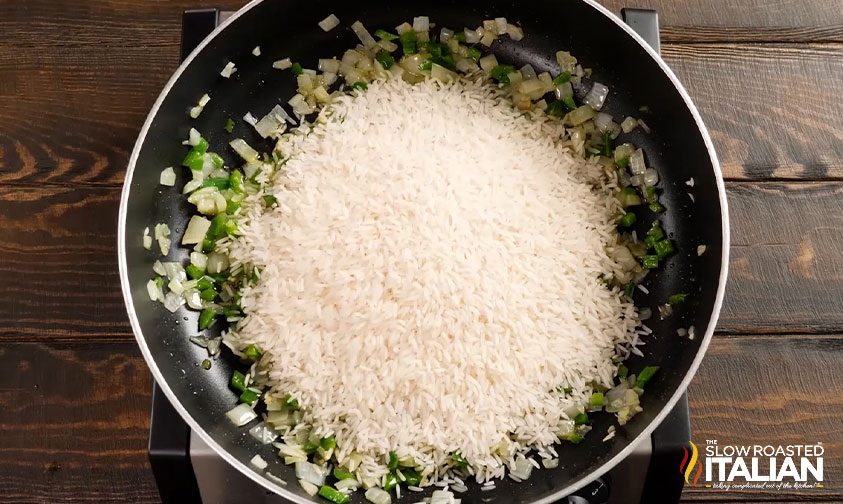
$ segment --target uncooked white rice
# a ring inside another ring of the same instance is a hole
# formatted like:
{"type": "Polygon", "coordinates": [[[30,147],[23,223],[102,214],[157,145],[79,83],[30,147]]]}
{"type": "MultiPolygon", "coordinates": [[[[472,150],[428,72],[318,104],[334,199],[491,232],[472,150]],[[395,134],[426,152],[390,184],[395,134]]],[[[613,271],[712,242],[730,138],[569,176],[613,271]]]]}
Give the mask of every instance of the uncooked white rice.
{"type": "Polygon", "coordinates": [[[247,316],[226,339],[238,348],[254,342],[264,349],[269,396],[294,395],[305,410],[304,421],[316,436],[336,435],[336,459],[342,465],[353,451],[363,455],[357,476],[379,482],[387,471],[383,456],[393,449],[414,459],[430,483],[450,474],[449,455],[457,449],[470,463],[477,482],[503,477],[518,455],[552,445],[571,412],[587,402],[593,382],[611,388],[616,369],[611,356],[637,338],[635,306],[599,281],[602,276],[628,274],[610,255],[617,238],[614,218],[619,212],[612,181],[603,181],[601,167],[572,157],[560,142],[561,123],[521,116],[491,85],[475,82],[406,84],[401,78],[371,83],[367,92],[335,99],[308,134],[292,135],[278,147],[289,159],[269,185],[279,204],[270,210],[257,203],[262,193],[249,198],[240,238],[226,244],[234,268],[250,263],[263,267],[258,284],[244,287],[241,304],[247,316]],[[573,389],[569,396],[554,392],[559,385],[573,389]]]}

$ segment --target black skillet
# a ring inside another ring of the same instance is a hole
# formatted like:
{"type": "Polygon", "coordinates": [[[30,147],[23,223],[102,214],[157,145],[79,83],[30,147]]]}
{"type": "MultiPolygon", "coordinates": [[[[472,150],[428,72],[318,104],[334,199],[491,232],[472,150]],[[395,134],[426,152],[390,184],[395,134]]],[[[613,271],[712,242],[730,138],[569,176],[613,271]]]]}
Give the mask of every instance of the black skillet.
{"type": "MultiPolygon", "coordinates": [[[[648,364],[662,367],[641,398],[644,410],[607,442],[601,440],[613,419],[608,415],[595,416],[594,432],[578,445],[567,445],[560,449],[560,466],[552,470],[537,470],[529,481],[520,485],[504,478],[493,492],[480,492],[476,485],[460,496],[464,503],[550,503],[578,489],[609,470],[659,424],[685,390],[699,364],[712,335],[722,301],[728,262],[728,220],[722,176],[707,131],[685,90],[658,55],[617,18],[591,0],[562,0],[538,2],[432,0],[418,5],[380,0],[296,3],[280,0],[252,1],[223,24],[188,57],[167,84],[146,121],[131,157],[122,198],[119,223],[119,262],[123,291],[133,329],[143,354],[162,390],[194,431],[232,465],[258,483],[296,503],[320,501],[306,495],[296,483],[281,487],[251,468],[248,461],[258,452],[270,463],[269,470],[289,482],[296,482],[292,468],[284,465],[269,446],[263,446],[229,423],[222,413],[236,405],[236,396],[226,385],[237,361],[226,352],[208,372],[198,367],[206,351],[188,342],[188,337],[196,334],[197,314],[183,309],[174,315],[147,298],[146,287],[156,255],[142,248],[143,228],[165,221],[179,238],[191,209],[177,190],[160,186],[157,178],[164,167],[178,165],[186,150],[181,144],[191,126],[196,127],[231,165],[238,165],[235,155],[223,148],[230,137],[222,130],[227,117],[241,118],[248,110],[259,117],[294,93],[295,83],[290,73],[271,69],[271,62],[286,56],[313,68],[318,58],[338,55],[358,42],[347,26],[359,19],[370,29],[391,28],[418,15],[427,15],[439,26],[456,28],[477,26],[484,19],[503,16],[522,25],[527,36],[517,44],[505,38],[491,46],[500,61],[557,72],[554,53],[561,49],[572,51],[585,66],[594,68],[593,78],[611,88],[605,109],[615,117],[642,116],[653,131],[648,135],[639,129],[622,138],[644,148],[650,166],[658,168],[662,203],[669,209],[660,218],[680,251],[643,282],[650,294],[636,291],[634,300],[639,307],[655,307],[676,292],[690,292],[689,299],[664,320],[652,319],[646,323],[655,331],[642,349],[645,357],[632,357],[626,364],[634,372],[648,364]],[[213,98],[198,120],[190,120],[188,110],[206,91],[213,98]],[[316,23],[333,12],[343,24],[326,34],[316,23]],[[223,79],[218,72],[230,60],[239,68],[233,79],[223,79]],[[696,339],[677,336],[677,329],[695,326],[696,339]],[[259,44],[263,56],[254,57],[251,50],[259,44]],[[702,257],[697,254],[699,244],[707,247],[702,257]],[[646,104],[651,113],[638,112],[646,104]],[[685,183],[693,177],[693,188],[685,183]]],[[[249,125],[237,120],[234,134],[256,146],[264,144],[249,125]]],[[[168,257],[186,262],[188,252],[175,246],[168,257]]],[[[637,227],[640,236],[651,223],[645,218],[637,227]]],[[[186,183],[185,173],[180,173],[176,188],[186,183]]],[[[425,494],[413,494],[409,500],[418,501],[425,494]]],[[[365,502],[360,494],[352,502],[365,502]]]]}

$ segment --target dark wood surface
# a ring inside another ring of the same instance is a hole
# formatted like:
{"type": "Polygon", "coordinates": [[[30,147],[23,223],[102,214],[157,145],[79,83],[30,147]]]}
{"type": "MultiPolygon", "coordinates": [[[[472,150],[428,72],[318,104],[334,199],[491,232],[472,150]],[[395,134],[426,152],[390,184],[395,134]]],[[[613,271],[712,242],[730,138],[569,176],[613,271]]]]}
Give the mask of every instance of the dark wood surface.
{"type": "MultiPolygon", "coordinates": [[[[0,313],[0,430],[0,502],[158,502],[145,454],[151,381],[127,324],[116,271],[116,209],[127,158],[146,113],[177,62],[181,10],[205,5],[233,9],[243,2],[194,0],[140,2],[136,0],[0,0],[0,141],[0,313]]],[[[843,4],[838,0],[639,0],[635,5],[660,10],[664,56],[691,93],[711,131],[726,175],[732,221],[732,270],[718,333],[690,391],[694,439],[741,443],[822,442],[826,447],[826,489],[753,494],[690,488],[684,493],[688,501],[729,502],[843,501],[843,393],[843,99],[843,4]]],[[[609,0],[603,3],[616,12],[629,2],[609,0]]]]}

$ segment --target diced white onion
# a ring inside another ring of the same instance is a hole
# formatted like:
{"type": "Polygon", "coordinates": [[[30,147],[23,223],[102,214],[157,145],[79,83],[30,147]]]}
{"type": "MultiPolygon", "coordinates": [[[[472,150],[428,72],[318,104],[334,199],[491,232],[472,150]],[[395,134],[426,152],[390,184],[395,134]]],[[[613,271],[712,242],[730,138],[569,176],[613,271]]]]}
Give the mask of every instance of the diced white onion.
{"type": "Polygon", "coordinates": [[[208,258],[206,267],[209,274],[218,274],[226,270],[229,266],[229,260],[227,255],[223,253],[217,252],[213,252],[207,256],[208,258]]]}
{"type": "Polygon", "coordinates": [[[169,249],[170,249],[171,241],[169,238],[170,234],[170,230],[166,223],[160,223],[155,225],[154,232],[154,236],[158,243],[159,247],[161,250],[162,255],[168,255],[169,249]]]}
{"type": "Polygon", "coordinates": [[[204,271],[207,265],[207,257],[204,253],[193,251],[190,255],[190,263],[194,266],[204,271]]]}
{"type": "Polygon", "coordinates": [[[698,256],[702,256],[706,251],[707,247],[706,245],[699,245],[697,248],[697,254],[698,256]]]}
{"type": "Polygon", "coordinates": [[[590,90],[583,99],[583,102],[589,105],[596,110],[601,110],[608,95],[609,89],[608,87],[598,82],[595,82],[590,90]]]}
{"type": "Polygon", "coordinates": [[[489,73],[492,69],[498,65],[498,62],[496,58],[493,54],[491,54],[484,57],[480,58],[479,63],[480,67],[486,72],[489,73]]]}
{"type": "Polygon", "coordinates": [[[186,289],[180,294],[185,298],[187,305],[191,308],[195,310],[200,310],[205,307],[199,293],[198,289],[186,289]]]}
{"type": "Polygon", "coordinates": [[[255,455],[250,461],[251,464],[255,467],[260,470],[264,470],[268,465],[268,463],[259,455],[255,455]]]}
{"type": "Polygon", "coordinates": [[[249,429],[249,434],[264,445],[272,443],[279,436],[274,432],[275,431],[262,422],[249,429]]]}
{"type": "Polygon", "coordinates": [[[274,69],[283,70],[290,68],[292,65],[291,59],[289,58],[282,58],[284,59],[276,60],[272,65],[274,69]]]}
{"type": "Polygon", "coordinates": [[[507,28],[507,32],[513,41],[519,41],[523,39],[524,35],[523,29],[516,25],[512,24],[508,24],[507,28]]]}
{"type": "Polygon", "coordinates": [[[338,73],[340,66],[340,61],[334,58],[330,59],[318,59],[318,70],[323,72],[338,73]]]}
{"type": "Polygon", "coordinates": [[[257,57],[261,55],[261,51],[260,46],[253,47],[252,54],[257,57]]]}
{"type": "Polygon", "coordinates": [[[225,78],[230,78],[237,70],[235,64],[232,62],[228,62],[220,72],[220,75],[224,77],[225,78]]]}
{"type": "Polygon", "coordinates": [[[191,128],[189,132],[188,144],[191,146],[195,146],[199,144],[202,138],[200,132],[194,128],[191,128]]]}
{"type": "Polygon", "coordinates": [[[332,13],[318,23],[319,27],[324,31],[327,32],[339,25],[340,21],[337,16],[332,13]]]}
{"type": "Polygon", "coordinates": [[[658,179],[658,174],[656,170],[651,168],[647,168],[643,174],[643,179],[645,187],[650,187],[654,186],[658,183],[659,177],[658,179]]]}
{"type": "Polygon", "coordinates": [[[464,58],[457,61],[455,65],[457,70],[463,73],[469,73],[475,71],[479,68],[476,62],[469,58],[464,58]]]}
{"type": "Polygon", "coordinates": [[[345,493],[353,491],[359,488],[360,484],[356,479],[352,478],[348,478],[343,480],[339,481],[334,485],[336,489],[341,491],[345,493]]]}
{"type": "Polygon", "coordinates": [[[642,149],[638,149],[631,154],[629,164],[630,172],[634,175],[641,175],[645,172],[646,168],[643,151],[642,149]]]}
{"type": "Polygon", "coordinates": [[[319,487],[307,481],[299,479],[300,486],[304,489],[307,494],[311,496],[315,496],[319,491],[319,487]]]}
{"type": "Polygon", "coordinates": [[[440,32],[440,42],[445,43],[446,43],[452,38],[454,34],[453,30],[443,27],[440,32]]]}
{"type": "Polygon", "coordinates": [[[430,27],[429,16],[420,16],[418,17],[414,17],[413,22],[413,30],[417,32],[425,32],[429,31],[430,27]]]}
{"type": "Polygon", "coordinates": [[[411,31],[413,30],[413,26],[406,22],[405,22],[396,27],[396,32],[400,35],[406,32],[411,31]]]}
{"type": "Polygon", "coordinates": [[[201,216],[192,215],[181,241],[182,245],[187,245],[201,243],[204,239],[211,224],[211,221],[201,216]]]}
{"type": "Polygon", "coordinates": [[[253,125],[256,131],[264,138],[266,138],[280,134],[284,132],[286,128],[286,117],[289,117],[280,105],[276,104],[271,111],[253,125]]]}
{"type": "Polygon", "coordinates": [[[155,282],[154,280],[149,280],[147,284],[147,289],[149,297],[151,301],[164,301],[164,296],[162,291],[155,282]]]}
{"type": "Polygon", "coordinates": [[[356,34],[359,39],[365,48],[370,48],[376,45],[376,41],[374,39],[368,31],[360,21],[355,21],[351,26],[352,31],[356,34]]]}
{"type": "Polygon", "coordinates": [[[431,68],[431,78],[438,80],[442,82],[448,82],[456,78],[457,74],[439,65],[434,63],[431,68]]]}
{"type": "Polygon", "coordinates": [[[537,74],[534,68],[529,64],[527,64],[522,67],[519,70],[523,76],[524,80],[537,79],[537,74]]]}
{"type": "Polygon", "coordinates": [[[547,469],[554,469],[558,467],[559,465],[559,459],[557,458],[551,458],[549,459],[542,459],[542,465],[547,469]]]}
{"type": "Polygon", "coordinates": [[[508,24],[505,17],[499,17],[494,19],[495,27],[497,35],[502,35],[507,33],[508,24]]]}
{"type": "Polygon", "coordinates": [[[514,463],[514,467],[510,469],[510,474],[515,476],[522,480],[526,480],[530,478],[532,471],[534,468],[533,464],[526,458],[522,456],[519,456],[514,463]]]}
{"type": "Polygon", "coordinates": [[[432,493],[430,499],[429,504],[454,504],[455,502],[453,493],[447,490],[437,490],[432,493]]]}
{"type": "Polygon", "coordinates": [[[209,102],[211,99],[209,95],[208,94],[204,94],[200,99],[198,103],[199,106],[204,108],[209,102]]]}
{"type": "Polygon", "coordinates": [[[258,415],[250,406],[244,403],[238,405],[229,411],[225,413],[226,417],[237,427],[245,425],[255,419],[258,415]]]}
{"type": "Polygon", "coordinates": [[[475,44],[479,42],[481,37],[476,30],[468,29],[470,28],[465,28],[464,31],[466,39],[466,44],[475,44]]]}
{"type": "Polygon", "coordinates": [[[634,118],[627,116],[621,123],[621,128],[624,133],[629,133],[635,129],[638,125],[638,121],[634,118]]]}
{"type": "Polygon", "coordinates": [[[379,488],[374,487],[369,489],[368,489],[364,495],[367,500],[373,504],[391,504],[392,501],[391,494],[379,488]]]}
{"type": "Polygon", "coordinates": [[[194,119],[198,118],[203,110],[203,107],[198,106],[194,106],[196,107],[191,108],[190,113],[189,112],[190,117],[194,119]]]}
{"type": "Polygon", "coordinates": [[[168,292],[165,297],[164,302],[165,308],[174,313],[183,305],[185,301],[184,301],[183,297],[173,292],[168,292]]]}
{"type": "Polygon", "coordinates": [[[171,187],[175,185],[176,175],[172,167],[166,167],[161,173],[159,179],[160,184],[162,185],[171,187]]]}
{"type": "Polygon", "coordinates": [[[295,472],[298,479],[311,483],[317,486],[323,485],[327,476],[327,471],[321,466],[305,461],[301,461],[295,463],[295,472]]]}
{"type": "Polygon", "coordinates": [[[613,122],[611,114],[601,113],[603,112],[597,114],[594,120],[595,127],[602,133],[610,130],[613,122]]]}
{"type": "Polygon", "coordinates": [[[247,112],[243,117],[244,121],[252,126],[253,126],[257,123],[257,119],[250,113],[252,112],[247,112]]]}
{"type": "Polygon", "coordinates": [[[145,227],[143,233],[143,245],[146,250],[151,250],[152,240],[152,238],[149,233],[149,227],[145,227]]]}
{"type": "Polygon", "coordinates": [[[247,144],[245,140],[237,138],[231,141],[230,145],[241,158],[247,162],[251,162],[257,159],[259,154],[257,151],[247,144]]]}
{"type": "Polygon", "coordinates": [[[481,37],[480,42],[483,46],[490,47],[496,38],[494,33],[490,31],[488,31],[481,37]]]}

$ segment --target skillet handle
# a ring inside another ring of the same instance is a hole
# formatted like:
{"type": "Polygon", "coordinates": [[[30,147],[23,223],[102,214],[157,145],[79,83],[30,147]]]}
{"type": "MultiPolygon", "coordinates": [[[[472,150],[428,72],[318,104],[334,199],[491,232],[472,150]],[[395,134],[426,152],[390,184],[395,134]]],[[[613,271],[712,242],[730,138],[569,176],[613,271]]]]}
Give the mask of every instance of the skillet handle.
{"type": "Polygon", "coordinates": [[[660,40],[658,14],[655,10],[632,8],[622,8],[621,12],[622,20],[639,35],[658,53],[660,53],[660,40]]]}

